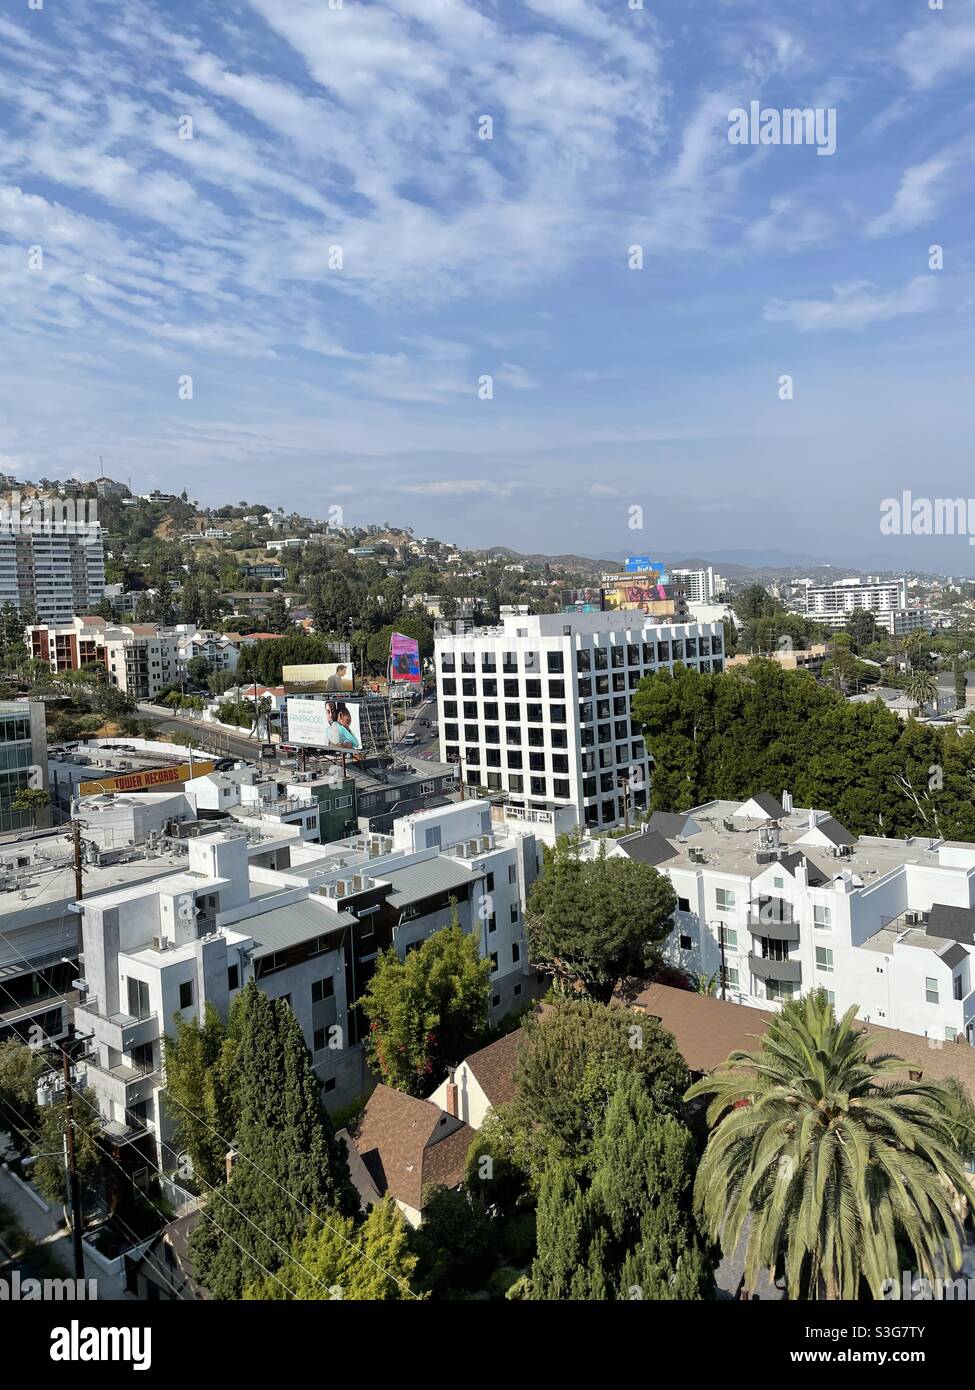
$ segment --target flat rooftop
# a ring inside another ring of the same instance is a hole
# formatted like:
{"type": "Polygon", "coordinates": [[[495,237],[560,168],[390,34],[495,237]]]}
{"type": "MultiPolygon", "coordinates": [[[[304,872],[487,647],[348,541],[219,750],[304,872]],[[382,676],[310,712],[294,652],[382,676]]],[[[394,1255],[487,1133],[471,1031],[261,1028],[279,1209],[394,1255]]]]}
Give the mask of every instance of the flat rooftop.
{"type": "MultiPolygon", "coordinates": [[[[911,841],[865,836],[855,840],[848,855],[834,857],[825,846],[798,844],[810,830],[808,809],[798,809],[778,819],[780,848],[801,853],[830,881],[847,870],[862,879],[865,885],[908,863],[939,867],[938,848],[931,849],[929,838],[916,838],[911,841]]],[[[752,878],[766,871],[769,865],[757,863],[760,828],[769,823],[764,819],[747,820],[733,817],[743,802],[721,800],[692,809],[686,813],[699,826],[699,833],[689,835],[683,843],[665,836],[678,853],[666,861],[667,868],[703,867],[690,858],[690,850],[703,852],[707,866],[752,878]],[[734,829],[725,828],[725,820],[733,821],[734,829]]]]}

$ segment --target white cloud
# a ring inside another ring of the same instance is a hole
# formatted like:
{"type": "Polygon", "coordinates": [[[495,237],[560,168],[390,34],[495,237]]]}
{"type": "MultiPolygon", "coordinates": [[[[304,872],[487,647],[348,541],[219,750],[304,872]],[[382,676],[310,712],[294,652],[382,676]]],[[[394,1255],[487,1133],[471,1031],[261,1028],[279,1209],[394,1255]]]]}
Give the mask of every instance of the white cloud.
{"type": "Polygon", "coordinates": [[[933,276],[918,276],[900,290],[883,292],[866,280],[833,286],[833,298],[826,300],[773,300],[764,308],[763,317],[769,321],[790,323],[801,332],[832,330],[861,330],[874,323],[886,321],[900,316],[926,312],[934,307],[938,298],[937,286],[933,276]]]}
{"type": "Polygon", "coordinates": [[[886,212],[874,218],[866,225],[867,237],[875,238],[913,229],[928,222],[938,210],[946,174],[958,163],[958,151],[951,151],[936,156],[905,170],[892,204],[886,212]]]}

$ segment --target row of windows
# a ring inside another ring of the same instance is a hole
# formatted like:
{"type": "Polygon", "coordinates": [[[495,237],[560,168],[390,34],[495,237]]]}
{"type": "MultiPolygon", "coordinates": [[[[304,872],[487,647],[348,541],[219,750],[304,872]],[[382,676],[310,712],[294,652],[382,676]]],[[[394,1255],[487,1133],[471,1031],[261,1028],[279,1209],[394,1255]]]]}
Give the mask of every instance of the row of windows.
{"type": "MultiPolygon", "coordinates": [[[[675,639],[666,641],[617,644],[607,647],[581,648],[576,651],[576,671],[581,672],[633,665],[647,665],[723,654],[723,639],[719,636],[704,636],[697,638],[675,639]]],[[[494,652],[477,653],[465,652],[458,654],[450,650],[440,653],[440,669],[445,674],[453,674],[459,669],[462,674],[472,674],[479,669],[483,673],[492,674],[498,671],[498,659],[494,652]]],[[[501,673],[541,674],[540,653],[532,651],[509,652],[501,653],[501,673]]],[[[562,674],[565,668],[563,652],[546,652],[545,667],[549,674],[562,674]]]]}

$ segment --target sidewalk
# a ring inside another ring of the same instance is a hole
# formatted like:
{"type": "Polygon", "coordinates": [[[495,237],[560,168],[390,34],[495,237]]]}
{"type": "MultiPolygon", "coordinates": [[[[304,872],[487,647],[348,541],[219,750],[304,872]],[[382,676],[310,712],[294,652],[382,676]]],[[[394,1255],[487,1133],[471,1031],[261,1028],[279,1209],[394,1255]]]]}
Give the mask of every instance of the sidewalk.
{"type": "MultiPolygon", "coordinates": [[[[0,1169],[0,1203],[12,1212],[19,1226],[36,1242],[45,1246],[61,1268],[62,1276],[71,1277],[74,1268],[72,1241],[61,1206],[52,1206],[48,1213],[35,1203],[8,1171],[0,1169]]],[[[86,1259],[85,1277],[96,1279],[99,1299],[115,1300],[132,1297],[125,1292],[122,1276],[105,1274],[91,1259],[86,1259]]]]}

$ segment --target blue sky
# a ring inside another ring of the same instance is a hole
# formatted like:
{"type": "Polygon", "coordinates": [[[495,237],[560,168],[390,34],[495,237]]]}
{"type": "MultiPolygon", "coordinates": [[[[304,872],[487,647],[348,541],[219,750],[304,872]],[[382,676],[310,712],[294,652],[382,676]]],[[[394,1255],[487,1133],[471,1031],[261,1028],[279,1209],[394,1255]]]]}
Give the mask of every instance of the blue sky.
{"type": "Polygon", "coordinates": [[[974,496],[972,371],[975,0],[792,0],[643,0],[522,2],[322,0],[83,0],[6,0],[0,14],[0,286],[0,468],[22,477],[109,474],[214,502],[247,498],[318,513],[340,506],[348,523],[390,519],[467,544],[606,554],[782,548],[838,559],[868,556],[975,573],[975,550],[963,539],[881,537],[880,500],[906,488],[925,496],[974,496]],[[728,112],[756,100],[764,107],[835,107],[837,148],[731,145],[728,112]],[[929,270],[930,245],[944,246],[944,269],[929,270]],[[779,377],[793,376],[794,400],[779,399],[779,377]],[[632,245],[644,247],[643,270],[627,266],[632,245]],[[493,399],[478,398],[481,377],[493,377],[493,399]],[[493,139],[478,139],[481,117],[492,117],[493,139]],[[632,506],[643,507],[643,530],[629,527],[632,506]]]}

